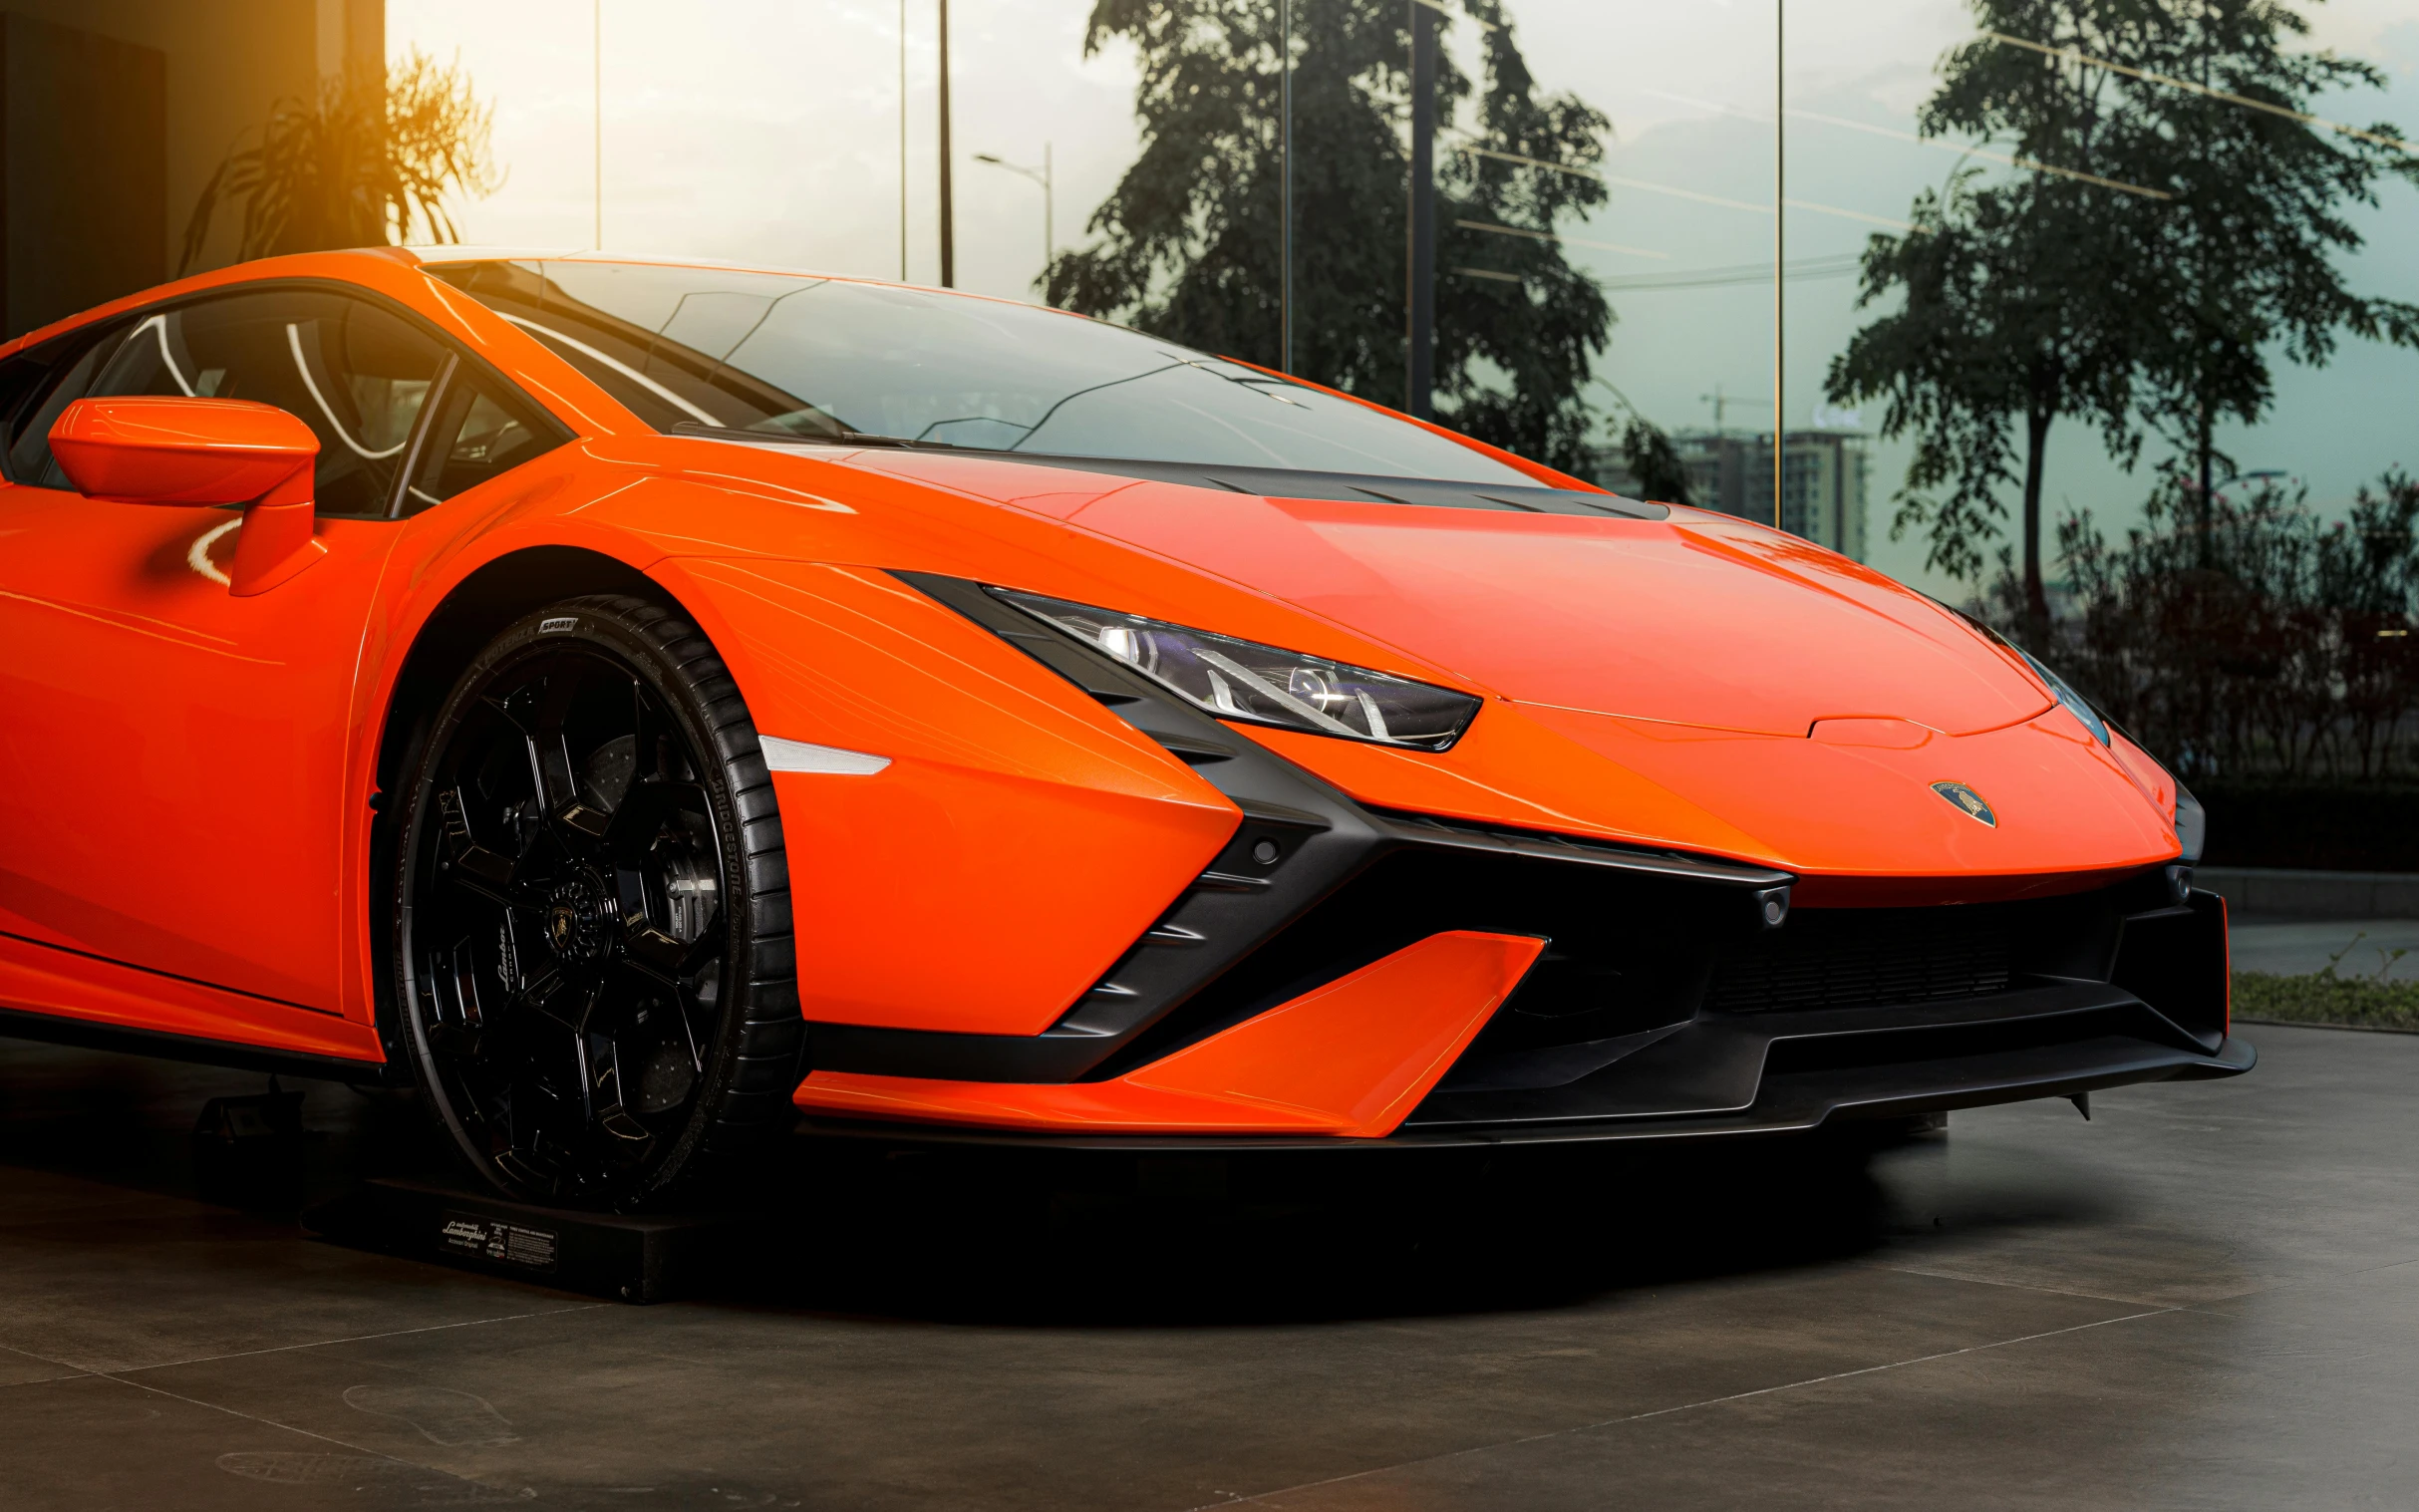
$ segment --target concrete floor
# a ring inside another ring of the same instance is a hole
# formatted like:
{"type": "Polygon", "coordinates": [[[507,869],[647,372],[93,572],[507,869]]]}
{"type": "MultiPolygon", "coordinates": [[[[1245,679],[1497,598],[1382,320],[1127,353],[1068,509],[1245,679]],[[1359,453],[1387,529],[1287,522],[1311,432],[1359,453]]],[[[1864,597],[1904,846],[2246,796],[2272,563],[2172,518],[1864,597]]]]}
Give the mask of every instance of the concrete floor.
{"type": "MultiPolygon", "coordinates": [[[[2103,1092],[2088,1124],[2062,1101],[1959,1113],[1948,1136],[1869,1156],[1771,1146],[1661,1157],[1130,1165],[800,1153],[780,1169],[802,1229],[719,1298],[640,1309],[339,1248],[302,1236],[291,1216],[210,1206],[194,1197],[185,1134],[204,1095],[258,1089],[258,1078],[46,1047],[0,1044],[0,1496],[8,1508],[388,1508],[434,1506],[1191,1509],[1239,1501],[1310,1512],[1369,1509],[2404,1507],[2419,1502],[2412,1400],[2419,1383],[2419,1037],[2260,1028],[2263,1065],[2246,1079],[2103,1092]]],[[[414,1157],[411,1106],[312,1083],[313,1184],[414,1157]]]]}

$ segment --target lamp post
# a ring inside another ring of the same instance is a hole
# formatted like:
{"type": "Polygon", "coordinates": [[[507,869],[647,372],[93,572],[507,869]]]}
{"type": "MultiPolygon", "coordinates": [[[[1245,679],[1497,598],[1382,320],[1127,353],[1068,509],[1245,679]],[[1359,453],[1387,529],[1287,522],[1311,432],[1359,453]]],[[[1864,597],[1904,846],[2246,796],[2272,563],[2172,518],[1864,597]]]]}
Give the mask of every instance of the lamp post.
{"type": "Polygon", "coordinates": [[[1294,296],[1293,279],[1294,185],[1293,135],[1293,37],[1292,0],[1280,0],[1281,119],[1280,124],[1281,187],[1280,272],[1280,370],[1290,374],[1294,365],[1294,296]]]}
{"type": "Polygon", "coordinates": [[[592,0],[592,104],[593,247],[601,252],[603,216],[602,181],[601,0],[592,0]]]}
{"type": "Polygon", "coordinates": [[[1423,421],[1432,417],[1435,268],[1435,209],[1433,151],[1436,123],[1436,91],[1438,48],[1435,11],[1428,0],[1408,0],[1411,41],[1410,201],[1407,230],[1406,349],[1406,413],[1423,421]]]}
{"type": "Polygon", "coordinates": [[[952,173],[949,30],[948,0],[938,0],[939,88],[939,120],[940,281],[944,288],[954,288],[955,263],[954,248],[954,197],[952,173]]]}
{"type": "Polygon", "coordinates": [[[1774,232],[1772,384],[1774,477],[1771,522],[1776,531],[1782,525],[1785,418],[1786,282],[1786,112],[1784,24],[1788,0],[1775,0],[1774,232]]]}
{"type": "Polygon", "coordinates": [[[1045,197],[1045,253],[1043,263],[1045,278],[1052,257],[1055,253],[1055,198],[1052,143],[1045,143],[1045,162],[1038,168],[1010,162],[993,153],[978,153],[973,156],[975,161],[1000,167],[1028,178],[1041,186],[1045,197]]]}

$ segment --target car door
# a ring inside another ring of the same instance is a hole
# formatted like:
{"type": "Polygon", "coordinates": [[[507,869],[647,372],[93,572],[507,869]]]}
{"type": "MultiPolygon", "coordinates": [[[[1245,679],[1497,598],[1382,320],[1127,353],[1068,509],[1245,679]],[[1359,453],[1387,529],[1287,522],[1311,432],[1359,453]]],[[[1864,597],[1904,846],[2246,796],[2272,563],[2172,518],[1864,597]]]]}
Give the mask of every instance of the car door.
{"type": "Polygon", "coordinates": [[[139,313],[84,351],[63,351],[16,407],[0,503],[0,932],[247,994],[268,1022],[299,1009],[338,1013],[344,784],[351,694],[374,590],[398,525],[392,517],[410,441],[449,354],[440,340],[399,314],[326,285],[248,287],[139,313]],[[263,401],[298,415],[320,438],[315,482],[323,560],[290,581],[254,597],[231,597],[226,576],[241,512],[117,504],[84,498],[70,488],[45,445],[51,423],[75,397],[176,393],[263,401]]]}

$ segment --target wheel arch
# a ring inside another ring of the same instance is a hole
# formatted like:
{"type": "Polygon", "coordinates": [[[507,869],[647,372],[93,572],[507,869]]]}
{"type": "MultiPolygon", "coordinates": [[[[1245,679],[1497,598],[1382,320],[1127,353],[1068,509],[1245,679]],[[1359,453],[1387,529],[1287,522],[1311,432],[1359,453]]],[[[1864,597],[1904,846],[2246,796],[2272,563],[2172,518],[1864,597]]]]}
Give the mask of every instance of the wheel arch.
{"type": "Polygon", "coordinates": [[[397,1029],[391,929],[386,928],[401,806],[401,789],[454,683],[473,656],[507,626],[527,613],[561,599],[587,593],[629,593],[654,598],[687,613],[678,594],[624,559],[587,547],[549,544],[520,547],[479,565],[451,588],[417,627],[386,692],[370,781],[372,820],[369,829],[366,874],[368,881],[367,939],[373,1019],[390,1065],[402,1064],[397,1029]]]}

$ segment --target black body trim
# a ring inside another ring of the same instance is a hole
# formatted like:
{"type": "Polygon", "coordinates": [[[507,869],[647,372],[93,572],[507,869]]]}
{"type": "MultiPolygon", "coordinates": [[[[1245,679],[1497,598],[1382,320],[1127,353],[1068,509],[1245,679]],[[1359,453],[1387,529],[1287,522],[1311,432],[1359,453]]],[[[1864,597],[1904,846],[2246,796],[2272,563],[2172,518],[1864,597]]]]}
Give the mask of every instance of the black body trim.
{"type": "Polygon", "coordinates": [[[778,435],[684,423],[674,427],[674,435],[743,445],[895,451],[1025,463],[1138,479],[1172,482],[1264,497],[1404,504],[1511,512],[1660,520],[1668,518],[1669,506],[1611,493],[1539,485],[1443,480],[1250,465],[1106,457],[906,444],[891,440],[778,435]]]}
{"type": "Polygon", "coordinates": [[[363,1061],[297,1053],[13,1009],[0,1009],[0,1037],[114,1052],[240,1069],[340,1081],[361,1085],[402,1086],[410,1079],[394,1062],[363,1061]]]}
{"type": "Polygon", "coordinates": [[[808,1135],[879,1142],[1136,1153],[1259,1151],[1316,1151],[1333,1154],[1523,1145],[1632,1143],[1801,1134],[1835,1124],[2085,1093],[2114,1086],[2154,1081],[2221,1078],[2242,1074],[2258,1063],[2254,1046],[2232,1037],[2211,1053],[2186,1052],[2120,1033],[1977,1058],[1947,1057],[1832,1074],[1769,1078],[1769,1092],[1744,1111],[1703,1116],[1467,1126],[1408,1126],[1385,1138],[1224,1135],[1064,1134],[809,1117],[800,1127],[808,1135]]]}

